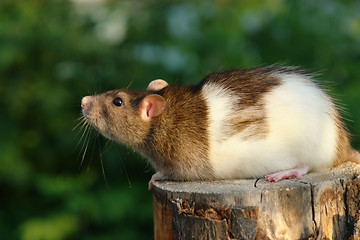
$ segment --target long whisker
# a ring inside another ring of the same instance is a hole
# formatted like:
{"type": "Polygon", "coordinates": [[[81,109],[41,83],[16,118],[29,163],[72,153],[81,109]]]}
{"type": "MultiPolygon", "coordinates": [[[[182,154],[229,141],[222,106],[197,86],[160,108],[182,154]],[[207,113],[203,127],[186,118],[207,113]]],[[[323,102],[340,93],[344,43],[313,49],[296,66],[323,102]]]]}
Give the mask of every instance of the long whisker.
{"type": "MultiPolygon", "coordinates": [[[[89,137],[90,131],[91,130],[88,124],[87,125],[86,121],[82,127],[83,131],[79,140],[76,146],[76,148],[78,148],[81,142],[84,140],[84,142],[81,148],[81,151],[84,147],[84,145],[88,137],[89,137]]],[[[81,131],[78,131],[80,132],[76,135],[79,135],[81,131]]]]}
{"type": "Polygon", "coordinates": [[[126,88],[127,89],[133,84],[134,80],[133,78],[126,88]]]}
{"type": "MultiPolygon", "coordinates": [[[[109,190],[110,188],[108,184],[105,171],[104,166],[103,158],[103,154],[101,151],[99,155],[100,157],[101,166],[102,170],[103,176],[107,189],[109,190]]],[[[101,148],[100,143],[98,140],[99,148],[101,148]]]]}
{"type": "Polygon", "coordinates": [[[86,125],[82,127],[83,129],[83,131],[80,138],[79,142],[80,142],[85,138],[86,139],[87,134],[88,136],[88,132],[90,132],[90,128],[89,125],[86,125]]]}
{"type": "Polygon", "coordinates": [[[87,135],[85,136],[87,136],[84,141],[84,143],[82,147],[82,149],[84,149],[81,160],[79,168],[81,168],[83,164],[87,151],[89,144],[89,132],[91,131],[87,131],[87,135]]]}
{"type": "Polygon", "coordinates": [[[86,123],[86,121],[85,117],[81,116],[77,119],[79,122],[80,123],[78,123],[73,127],[72,131],[76,130],[81,124],[82,128],[86,123]]]}
{"type": "Polygon", "coordinates": [[[121,166],[124,172],[129,185],[129,188],[132,188],[131,182],[126,169],[125,165],[120,153],[119,152],[118,148],[115,147],[117,153],[120,159],[121,166]]]}
{"type": "Polygon", "coordinates": [[[82,127],[83,129],[82,135],[81,136],[76,147],[77,149],[82,141],[83,142],[80,149],[78,158],[79,158],[81,154],[81,160],[79,168],[81,168],[85,159],[89,145],[90,139],[91,130],[92,130],[87,122],[85,122],[82,127]],[[82,151],[82,155],[81,153],[82,151]]]}
{"type": "Polygon", "coordinates": [[[84,130],[82,135],[80,139],[80,142],[84,137],[87,132],[87,137],[89,135],[90,129],[89,124],[87,124],[86,121],[82,127],[84,130]]]}
{"type": "MultiPolygon", "coordinates": [[[[93,141],[92,148],[91,148],[92,150],[90,156],[90,161],[88,165],[88,169],[90,167],[94,158],[94,155],[96,147],[96,141],[93,141]]],[[[88,148],[89,142],[88,140],[87,147],[85,148],[88,148]]]]}
{"type": "Polygon", "coordinates": [[[82,133],[77,145],[76,144],[76,148],[78,147],[80,143],[83,139],[86,132],[88,131],[89,125],[85,118],[83,117],[79,117],[81,118],[77,119],[81,121],[77,124],[76,125],[72,130],[73,131],[80,126],[81,126],[77,134],[76,135],[77,138],[79,134],[82,133]]]}

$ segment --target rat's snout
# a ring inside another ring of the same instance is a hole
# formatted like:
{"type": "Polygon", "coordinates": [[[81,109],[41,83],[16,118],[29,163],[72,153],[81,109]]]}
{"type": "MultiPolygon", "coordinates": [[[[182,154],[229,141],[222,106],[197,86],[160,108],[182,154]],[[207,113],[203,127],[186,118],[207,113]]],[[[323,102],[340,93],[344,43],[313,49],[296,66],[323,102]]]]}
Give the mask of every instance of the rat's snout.
{"type": "Polygon", "coordinates": [[[92,100],[91,96],[85,96],[87,97],[83,97],[81,101],[81,106],[83,115],[86,116],[90,113],[92,106],[92,100]]]}
{"type": "Polygon", "coordinates": [[[87,97],[83,97],[81,101],[81,106],[83,110],[85,110],[89,104],[90,98],[89,96],[85,96],[87,97]]]}

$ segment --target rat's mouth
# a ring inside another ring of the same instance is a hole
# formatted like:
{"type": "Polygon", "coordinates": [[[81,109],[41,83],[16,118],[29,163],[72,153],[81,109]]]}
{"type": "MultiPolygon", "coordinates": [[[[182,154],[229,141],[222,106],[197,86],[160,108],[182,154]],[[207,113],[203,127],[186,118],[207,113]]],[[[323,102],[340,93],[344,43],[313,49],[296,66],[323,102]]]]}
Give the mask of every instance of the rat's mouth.
{"type": "Polygon", "coordinates": [[[83,109],[82,111],[84,119],[85,119],[86,123],[87,123],[91,126],[95,128],[96,130],[100,131],[100,130],[96,123],[96,119],[93,118],[87,111],[83,109]]]}
{"type": "Polygon", "coordinates": [[[83,108],[82,113],[84,118],[88,124],[93,125],[92,122],[91,117],[90,119],[89,113],[85,110],[83,108]]]}
{"type": "Polygon", "coordinates": [[[95,117],[83,110],[83,116],[87,123],[97,131],[103,135],[105,137],[112,140],[115,140],[116,138],[113,133],[106,128],[106,125],[102,120],[95,117]]]}

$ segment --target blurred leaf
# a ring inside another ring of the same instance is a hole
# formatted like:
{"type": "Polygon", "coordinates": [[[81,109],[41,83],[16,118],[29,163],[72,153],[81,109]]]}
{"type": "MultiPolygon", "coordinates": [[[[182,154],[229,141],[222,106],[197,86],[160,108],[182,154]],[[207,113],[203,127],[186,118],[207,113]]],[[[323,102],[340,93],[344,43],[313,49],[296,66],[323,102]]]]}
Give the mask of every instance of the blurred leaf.
{"type": "Polygon", "coordinates": [[[22,232],[22,239],[25,240],[43,239],[46,240],[55,240],[66,239],[73,234],[74,234],[77,229],[78,222],[76,217],[66,214],[57,214],[48,218],[38,219],[32,219],[27,221],[21,226],[22,232]]]}

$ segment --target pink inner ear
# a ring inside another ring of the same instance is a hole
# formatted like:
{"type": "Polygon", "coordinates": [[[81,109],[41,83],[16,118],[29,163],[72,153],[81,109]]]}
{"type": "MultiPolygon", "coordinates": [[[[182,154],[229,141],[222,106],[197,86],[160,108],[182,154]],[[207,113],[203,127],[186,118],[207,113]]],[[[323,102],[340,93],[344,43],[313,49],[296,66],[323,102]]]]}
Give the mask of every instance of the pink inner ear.
{"type": "Polygon", "coordinates": [[[144,98],[140,105],[140,109],[143,120],[149,121],[153,118],[158,116],[164,111],[165,105],[165,101],[163,97],[159,95],[153,94],[144,98]]]}
{"type": "Polygon", "coordinates": [[[153,103],[149,102],[146,108],[146,113],[147,117],[150,117],[150,112],[152,108],[152,104],[153,103]]]}

